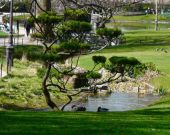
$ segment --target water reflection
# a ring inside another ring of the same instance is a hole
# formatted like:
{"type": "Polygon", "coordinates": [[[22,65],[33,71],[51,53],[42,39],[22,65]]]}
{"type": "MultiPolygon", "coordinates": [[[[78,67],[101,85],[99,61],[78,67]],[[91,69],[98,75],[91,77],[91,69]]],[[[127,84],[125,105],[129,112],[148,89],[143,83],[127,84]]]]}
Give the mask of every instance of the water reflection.
{"type": "MultiPolygon", "coordinates": [[[[157,99],[159,98],[159,96],[155,96],[150,94],[151,95],[146,95],[141,97],[134,93],[123,93],[115,92],[117,93],[113,93],[107,96],[92,96],[88,97],[88,101],[85,103],[81,103],[81,105],[86,107],[87,111],[95,111],[96,113],[98,106],[104,107],[109,109],[109,111],[121,111],[132,110],[144,107],[151,103],[157,99]]],[[[70,110],[71,106],[72,105],[68,106],[66,110],[70,110]]]]}
{"type": "MultiPolygon", "coordinates": [[[[155,26],[155,25],[154,23],[144,22],[119,22],[115,23],[109,23],[108,22],[107,27],[112,28],[116,27],[121,29],[122,31],[137,30],[154,30],[155,26]]],[[[170,29],[170,24],[168,23],[164,23],[166,24],[159,24],[158,27],[159,30],[168,30],[169,27],[170,29]]]]}

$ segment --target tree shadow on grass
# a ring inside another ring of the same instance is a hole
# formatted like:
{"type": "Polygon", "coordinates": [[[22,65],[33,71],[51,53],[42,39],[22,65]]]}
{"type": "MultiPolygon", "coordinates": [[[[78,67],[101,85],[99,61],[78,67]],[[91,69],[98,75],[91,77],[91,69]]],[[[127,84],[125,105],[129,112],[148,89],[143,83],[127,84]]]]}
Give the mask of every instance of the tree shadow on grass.
{"type": "Polygon", "coordinates": [[[32,110],[36,108],[32,108],[24,106],[19,106],[19,105],[4,103],[6,104],[0,104],[0,107],[3,109],[8,110],[19,111],[28,110],[32,110]]]}
{"type": "Polygon", "coordinates": [[[170,107],[161,107],[163,108],[160,107],[158,108],[146,108],[148,109],[134,111],[135,114],[139,114],[150,115],[170,115],[170,107]]]}

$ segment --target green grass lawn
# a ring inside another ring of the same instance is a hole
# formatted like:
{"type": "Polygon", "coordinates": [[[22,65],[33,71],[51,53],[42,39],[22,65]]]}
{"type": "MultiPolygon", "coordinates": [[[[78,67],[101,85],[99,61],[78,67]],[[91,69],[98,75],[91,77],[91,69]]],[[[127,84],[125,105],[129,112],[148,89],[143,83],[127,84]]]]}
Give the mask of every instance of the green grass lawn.
{"type": "MultiPolygon", "coordinates": [[[[0,112],[0,135],[55,135],[53,134],[62,135],[170,135],[170,94],[167,94],[157,101],[147,107],[140,110],[123,112],[96,113],[88,112],[83,113],[65,112],[25,112],[3,111],[0,112]]],[[[105,55],[106,57],[117,56],[124,56],[135,57],[144,62],[153,62],[163,75],[155,79],[151,82],[157,87],[162,86],[168,89],[170,88],[170,44],[169,40],[170,32],[168,31],[160,31],[156,32],[152,31],[133,31],[125,33],[127,43],[121,46],[109,48],[97,53],[93,55],[105,55]],[[138,41],[145,37],[149,40],[144,40],[141,42],[138,41]],[[156,51],[163,48],[168,52],[160,51],[156,51]]],[[[27,63],[27,62],[22,65],[18,60],[16,66],[21,72],[11,78],[7,78],[2,82],[0,84],[6,88],[6,85],[10,85],[11,90],[20,89],[27,91],[27,87],[33,89],[39,87],[38,80],[30,78],[34,76],[21,76],[23,73],[23,68],[27,69],[31,63],[27,63]],[[20,81],[18,86],[15,85],[20,78],[24,83],[22,83],[20,81]],[[27,86],[32,84],[33,82],[34,86],[27,86]],[[25,84],[26,86],[22,86],[25,84]]],[[[87,55],[81,57],[79,65],[87,69],[91,68],[93,64],[91,60],[92,55],[87,55]]],[[[28,91],[27,93],[28,95],[33,91],[28,91]]],[[[18,70],[13,70],[14,74],[18,70]]],[[[27,72],[30,73],[29,69],[27,72]]],[[[18,91],[12,91],[15,92],[20,92],[18,91]]]]}
{"type": "Polygon", "coordinates": [[[2,31],[0,31],[0,38],[8,37],[8,34],[2,31]]]}
{"type": "Polygon", "coordinates": [[[0,112],[0,134],[3,135],[20,135],[18,134],[25,135],[64,135],[170,135],[170,108],[158,108],[156,109],[149,109],[137,111],[125,112],[121,112],[99,113],[92,113],[88,112],[84,113],[62,112],[0,112]]]}
{"type": "MultiPolygon", "coordinates": [[[[131,16],[113,16],[113,19],[115,19],[115,21],[154,21],[155,19],[155,15],[149,14],[150,15],[145,15],[131,16]]],[[[158,18],[159,21],[170,21],[170,18],[169,18],[159,15],[158,18]]]]}
{"type": "Polygon", "coordinates": [[[26,14],[22,15],[14,16],[14,21],[18,21],[16,20],[22,21],[26,20],[31,16],[29,14],[26,14]]]}

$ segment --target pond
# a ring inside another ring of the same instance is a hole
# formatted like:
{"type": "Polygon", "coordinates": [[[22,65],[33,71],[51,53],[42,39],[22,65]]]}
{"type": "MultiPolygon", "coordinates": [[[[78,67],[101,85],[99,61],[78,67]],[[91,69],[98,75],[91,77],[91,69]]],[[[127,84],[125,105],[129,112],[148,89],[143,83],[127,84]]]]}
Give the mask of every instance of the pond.
{"type": "MultiPolygon", "coordinates": [[[[154,30],[155,26],[155,24],[150,22],[114,22],[116,23],[111,22],[113,23],[109,23],[108,22],[107,27],[112,28],[116,27],[121,29],[122,31],[137,30],[154,30]]],[[[170,23],[161,23],[158,25],[158,29],[161,30],[168,30],[170,27],[170,23]]]]}
{"type": "MultiPolygon", "coordinates": [[[[84,103],[79,103],[79,106],[85,106],[87,111],[91,111],[96,112],[99,106],[110,109],[108,110],[110,111],[121,111],[134,110],[136,109],[145,107],[153,102],[158,99],[159,99],[159,96],[156,96],[151,94],[140,96],[138,94],[134,93],[127,93],[119,92],[115,92],[104,96],[102,95],[89,96],[87,101],[84,103]]],[[[66,110],[71,110],[71,106],[74,104],[69,104],[71,105],[67,106],[66,110]]]]}

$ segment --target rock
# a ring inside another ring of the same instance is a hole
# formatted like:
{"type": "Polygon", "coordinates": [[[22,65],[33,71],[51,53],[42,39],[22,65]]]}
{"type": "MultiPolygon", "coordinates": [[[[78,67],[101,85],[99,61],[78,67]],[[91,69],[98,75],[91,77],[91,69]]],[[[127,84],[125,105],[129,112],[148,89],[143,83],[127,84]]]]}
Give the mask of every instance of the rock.
{"type": "Polygon", "coordinates": [[[103,85],[99,85],[95,86],[98,88],[96,89],[104,90],[108,90],[108,84],[101,84],[103,85]]]}
{"type": "Polygon", "coordinates": [[[82,106],[78,106],[74,105],[72,107],[72,111],[76,112],[79,111],[86,111],[86,108],[82,106]]]}

